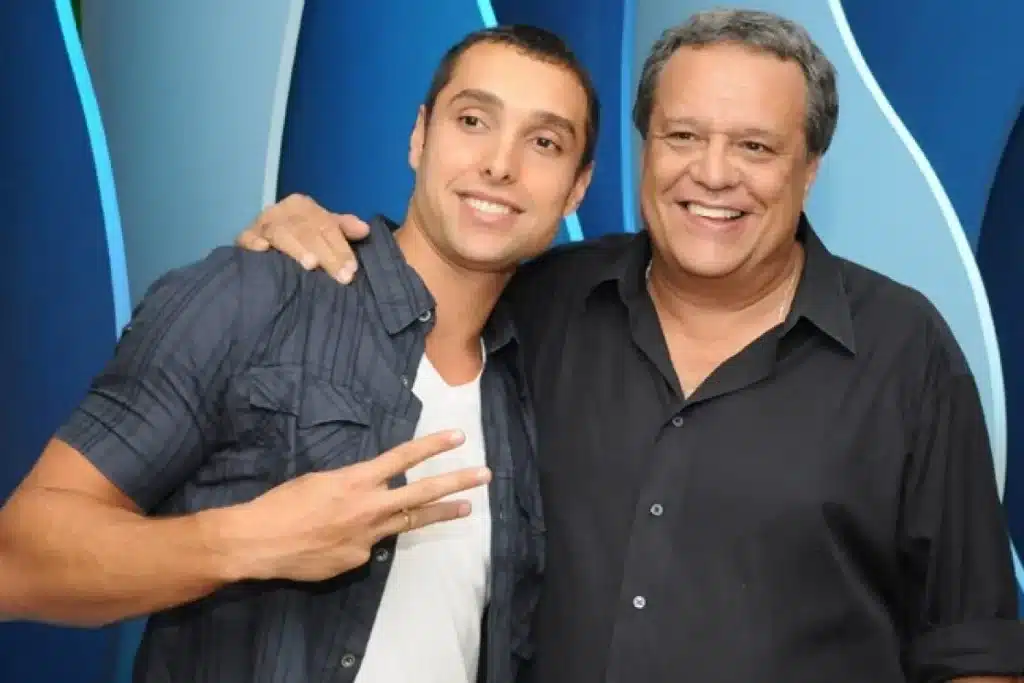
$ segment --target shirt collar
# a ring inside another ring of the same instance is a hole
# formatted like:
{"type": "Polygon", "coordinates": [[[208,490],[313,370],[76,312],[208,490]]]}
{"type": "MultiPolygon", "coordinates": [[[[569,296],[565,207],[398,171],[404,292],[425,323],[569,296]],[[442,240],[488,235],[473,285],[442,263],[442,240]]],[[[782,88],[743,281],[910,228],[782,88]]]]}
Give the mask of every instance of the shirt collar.
{"type": "MultiPolygon", "coordinates": [[[[400,225],[382,215],[371,218],[369,236],[357,243],[356,252],[362,272],[366,278],[386,329],[392,336],[404,330],[417,321],[432,324],[431,315],[436,306],[435,300],[418,274],[407,262],[393,234],[400,225]]],[[[508,306],[500,300],[485,325],[483,337],[486,350],[490,355],[518,338],[508,306]]]]}
{"type": "Polygon", "coordinates": [[[787,332],[803,317],[850,352],[855,354],[855,339],[851,308],[840,260],[829,251],[813,229],[805,215],[801,214],[797,237],[803,243],[805,251],[805,264],[785,326],[787,332]]]}
{"type": "MultiPolygon", "coordinates": [[[[805,264],[784,329],[788,332],[802,317],[851,352],[855,352],[854,330],[851,310],[840,261],[825,246],[811,226],[806,216],[801,214],[797,235],[805,250],[805,264]]],[[[652,247],[647,230],[636,235],[626,248],[597,270],[597,276],[587,289],[588,296],[607,283],[615,282],[620,296],[627,305],[638,296],[646,296],[646,268],[651,259],[652,247]]]]}

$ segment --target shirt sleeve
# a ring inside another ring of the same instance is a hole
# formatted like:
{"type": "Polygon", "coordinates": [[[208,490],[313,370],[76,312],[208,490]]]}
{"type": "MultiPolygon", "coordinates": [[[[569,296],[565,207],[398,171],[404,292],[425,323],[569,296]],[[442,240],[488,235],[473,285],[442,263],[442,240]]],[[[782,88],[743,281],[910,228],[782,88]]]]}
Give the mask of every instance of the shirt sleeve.
{"type": "Polygon", "coordinates": [[[116,486],[144,511],[149,511],[187,479],[198,468],[215,439],[223,391],[231,371],[231,356],[240,332],[242,279],[239,253],[230,247],[216,250],[204,260],[163,276],[148,290],[118,342],[113,358],[93,381],[85,398],[55,436],[83,454],[116,486]]]}
{"type": "Polygon", "coordinates": [[[938,354],[930,365],[919,410],[920,415],[905,476],[900,528],[908,631],[908,680],[914,683],[932,683],[967,676],[1024,674],[1024,630],[1018,619],[1018,590],[1013,569],[1006,518],[998,494],[989,440],[979,393],[958,348],[938,354]]]}

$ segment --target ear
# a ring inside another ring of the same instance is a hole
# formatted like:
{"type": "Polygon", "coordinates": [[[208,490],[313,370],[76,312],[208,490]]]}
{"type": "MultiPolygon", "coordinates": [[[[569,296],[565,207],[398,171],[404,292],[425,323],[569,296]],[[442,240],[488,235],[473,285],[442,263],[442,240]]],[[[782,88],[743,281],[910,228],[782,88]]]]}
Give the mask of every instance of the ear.
{"type": "Polygon", "coordinates": [[[803,201],[806,202],[820,167],[821,156],[819,155],[809,161],[805,181],[803,197],[803,201]]]}
{"type": "Polygon", "coordinates": [[[591,162],[582,169],[578,173],[566,202],[565,208],[563,212],[565,218],[577,210],[584,197],[592,179],[595,162],[591,162]]]}
{"type": "Polygon", "coordinates": [[[408,160],[411,167],[414,171],[418,170],[425,142],[427,122],[427,116],[425,108],[422,104],[418,110],[416,121],[409,140],[409,153],[408,160]]]}

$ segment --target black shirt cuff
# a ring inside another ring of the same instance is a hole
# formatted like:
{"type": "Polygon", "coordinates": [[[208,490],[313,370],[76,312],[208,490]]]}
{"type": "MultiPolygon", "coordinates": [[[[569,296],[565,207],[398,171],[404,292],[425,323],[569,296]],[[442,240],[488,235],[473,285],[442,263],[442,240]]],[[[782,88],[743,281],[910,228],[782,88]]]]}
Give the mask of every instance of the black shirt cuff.
{"type": "Polygon", "coordinates": [[[994,619],[970,622],[937,628],[917,637],[912,644],[908,663],[911,683],[941,683],[965,676],[1024,676],[1024,623],[1016,620],[1002,620],[994,619]]]}

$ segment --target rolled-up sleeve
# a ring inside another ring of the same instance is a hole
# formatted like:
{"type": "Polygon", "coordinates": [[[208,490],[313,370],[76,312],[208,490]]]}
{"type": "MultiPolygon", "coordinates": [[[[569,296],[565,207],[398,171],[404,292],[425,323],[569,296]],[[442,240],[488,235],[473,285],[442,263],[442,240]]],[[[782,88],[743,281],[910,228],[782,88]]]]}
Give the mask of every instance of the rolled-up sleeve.
{"type": "Polygon", "coordinates": [[[919,408],[920,415],[905,476],[900,531],[903,558],[907,637],[907,667],[911,683],[933,683],[967,676],[1024,675],[1024,628],[1018,618],[1018,590],[1014,574],[1005,513],[999,500],[988,433],[977,387],[966,367],[941,363],[932,367],[919,408]]]}
{"type": "Polygon", "coordinates": [[[238,256],[233,249],[218,249],[202,261],[163,276],[146,293],[120,339],[112,359],[91,384],[88,394],[55,436],[87,457],[104,475],[144,511],[149,511],[196,470],[215,436],[222,390],[230,371],[229,357],[236,342],[242,288],[238,256]]]}

